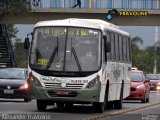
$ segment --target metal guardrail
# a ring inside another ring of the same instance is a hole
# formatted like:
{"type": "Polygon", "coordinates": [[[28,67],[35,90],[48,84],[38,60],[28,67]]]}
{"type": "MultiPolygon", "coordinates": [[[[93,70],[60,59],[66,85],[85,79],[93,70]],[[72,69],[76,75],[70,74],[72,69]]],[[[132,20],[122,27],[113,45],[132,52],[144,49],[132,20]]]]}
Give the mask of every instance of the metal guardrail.
{"type": "MultiPolygon", "coordinates": [[[[104,9],[114,9],[112,8],[119,9],[131,9],[148,10],[153,10],[160,9],[160,0],[81,0],[81,8],[87,8],[104,9]]],[[[31,6],[34,8],[72,8],[77,2],[77,0],[31,0],[31,6]],[[35,4],[36,3],[38,4],[35,4]]]]}

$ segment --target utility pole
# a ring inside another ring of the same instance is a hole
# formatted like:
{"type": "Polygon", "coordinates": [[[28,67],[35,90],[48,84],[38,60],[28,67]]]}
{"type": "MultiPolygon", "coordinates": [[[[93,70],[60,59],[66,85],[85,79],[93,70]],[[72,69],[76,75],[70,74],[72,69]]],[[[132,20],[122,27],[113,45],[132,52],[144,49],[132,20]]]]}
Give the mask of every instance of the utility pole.
{"type": "MultiPolygon", "coordinates": [[[[155,28],[155,56],[153,57],[155,57],[154,61],[154,65],[153,72],[155,75],[157,72],[157,44],[158,38],[158,34],[159,30],[157,25],[155,28]]],[[[157,9],[159,9],[159,0],[157,0],[157,9]]]]}
{"type": "Polygon", "coordinates": [[[156,74],[157,72],[157,47],[158,35],[159,29],[158,31],[158,26],[156,26],[155,29],[155,54],[154,58],[155,56],[154,62],[154,66],[153,73],[156,74]]]}

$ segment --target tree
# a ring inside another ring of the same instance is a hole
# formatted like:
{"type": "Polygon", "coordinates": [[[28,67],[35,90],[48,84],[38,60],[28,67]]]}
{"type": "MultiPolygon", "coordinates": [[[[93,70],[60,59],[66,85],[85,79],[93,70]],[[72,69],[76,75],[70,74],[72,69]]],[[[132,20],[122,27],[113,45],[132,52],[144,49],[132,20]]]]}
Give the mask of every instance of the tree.
{"type": "MultiPolygon", "coordinates": [[[[157,46],[157,50],[155,54],[155,46],[153,45],[154,46],[149,46],[144,49],[143,56],[145,53],[146,56],[145,57],[141,56],[144,60],[143,61],[145,65],[144,69],[146,72],[147,73],[153,73],[154,65],[155,56],[157,60],[158,61],[160,61],[160,46],[157,46]]],[[[160,72],[160,63],[158,62],[157,63],[157,73],[160,72]]]]}
{"type": "Polygon", "coordinates": [[[134,66],[138,67],[137,64],[139,61],[139,57],[141,56],[142,52],[142,50],[140,50],[138,44],[140,44],[138,43],[143,44],[143,40],[139,37],[137,36],[133,38],[132,37],[131,42],[132,56],[132,64],[133,68],[134,66]]]}
{"type": "Polygon", "coordinates": [[[141,44],[142,46],[143,42],[142,38],[141,38],[137,36],[135,38],[134,36],[131,40],[131,49],[134,50],[139,50],[139,48],[138,44],[141,44]]]}
{"type": "Polygon", "coordinates": [[[24,49],[22,39],[19,39],[19,38],[15,40],[14,49],[15,56],[18,64],[18,67],[22,67],[23,68],[27,67],[28,59],[28,51],[27,51],[24,49]]]}
{"type": "MultiPolygon", "coordinates": [[[[31,10],[30,4],[30,0],[0,0],[0,20],[6,15],[22,15],[22,14],[24,15],[29,11],[31,10]]],[[[26,67],[26,64],[27,60],[25,52],[23,48],[23,43],[19,42],[21,41],[20,39],[16,39],[16,41],[14,47],[15,48],[14,51],[15,55],[17,59],[17,61],[20,67],[26,67]]],[[[10,41],[12,37],[13,38],[16,38],[16,35],[18,31],[18,29],[13,26],[15,25],[7,25],[7,30],[10,41]]]]}
{"type": "MultiPolygon", "coordinates": [[[[159,61],[160,61],[160,42],[157,42],[156,44],[157,48],[156,48],[157,50],[155,51],[155,45],[151,46],[149,46],[144,49],[143,50],[139,48],[138,43],[141,44],[143,44],[143,40],[139,37],[135,36],[137,37],[132,38],[131,42],[132,54],[132,66],[136,66],[139,69],[144,71],[144,73],[152,73],[154,68],[154,61],[156,56],[157,61],[159,61]]],[[[157,63],[157,73],[160,72],[160,63],[158,62],[157,63]]]]}
{"type": "Polygon", "coordinates": [[[145,63],[146,61],[146,72],[148,73],[152,73],[153,71],[154,64],[155,54],[155,50],[154,46],[149,46],[145,48],[145,51],[147,55],[146,59],[145,63]]]}
{"type": "MultiPolygon", "coordinates": [[[[27,56],[28,55],[27,51],[24,50],[22,41],[19,37],[18,39],[16,35],[17,34],[19,30],[14,26],[14,25],[11,24],[7,25],[7,31],[9,38],[10,41],[12,38],[16,38],[14,42],[13,48],[13,52],[17,62],[19,68],[20,67],[27,67],[27,59],[28,61],[27,56]]],[[[13,43],[12,41],[11,43],[13,43]]]]}
{"type": "Polygon", "coordinates": [[[32,9],[30,7],[28,1],[29,0],[0,0],[0,18],[1,18],[6,14],[15,15],[24,14],[28,11],[32,9]]]}
{"type": "Polygon", "coordinates": [[[16,34],[17,34],[19,30],[12,24],[8,24],[7,27],[7,31],[10,41],[12,38],[16,38],[16,34]]]}

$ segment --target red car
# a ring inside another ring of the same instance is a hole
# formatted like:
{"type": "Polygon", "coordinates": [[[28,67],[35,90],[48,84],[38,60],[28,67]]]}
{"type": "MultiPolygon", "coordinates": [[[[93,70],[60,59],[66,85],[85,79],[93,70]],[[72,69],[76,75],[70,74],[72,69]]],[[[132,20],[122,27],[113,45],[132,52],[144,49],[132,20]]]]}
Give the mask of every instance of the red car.
{"type": "Polygon", "coordinates": [[[149,102],[149,96],[150,90],[149,83],[150,81],[145,79],[143,72],[143,71],[138,70],[134,69],[133,71],[132,69],[131,80],[131,88],[130,95],[125,99],[130,100],[141,100],[142,103],[149,102]]]}

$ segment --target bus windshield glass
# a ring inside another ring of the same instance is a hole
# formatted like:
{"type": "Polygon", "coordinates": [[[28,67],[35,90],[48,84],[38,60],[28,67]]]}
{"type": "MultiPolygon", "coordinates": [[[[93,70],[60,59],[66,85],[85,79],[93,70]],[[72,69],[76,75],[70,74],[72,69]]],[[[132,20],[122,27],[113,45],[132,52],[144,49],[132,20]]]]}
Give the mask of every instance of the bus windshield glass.
{"type": "Polygon", "coordinates": [[[42,70],[58,71],[61,72],[61,71],[66,72],[80,72],[97,71],[100,67],[101,60],[100,57],[101,57],[100,46],[102,36],[100,30],[86,28],[68,27],[37,27],[39,28],[35,28],[33,36],[32,46],[31,50],[30,63],[31,67],[42,70]]]}

